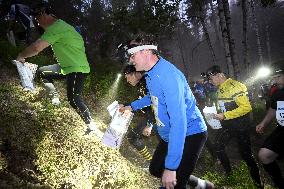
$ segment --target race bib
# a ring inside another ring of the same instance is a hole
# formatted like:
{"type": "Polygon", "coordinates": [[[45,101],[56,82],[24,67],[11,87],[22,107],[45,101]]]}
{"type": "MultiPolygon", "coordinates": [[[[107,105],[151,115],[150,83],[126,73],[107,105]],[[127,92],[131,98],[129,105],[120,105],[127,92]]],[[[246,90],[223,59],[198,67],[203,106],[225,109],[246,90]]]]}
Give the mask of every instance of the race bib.
{"type": "Polygon", "coordinates": [[[158,115],[158,98],[154,96],[151,96],[151,100],[152,104],[151,104],[153,112],[154,112],[156,122],[157,126],[161,126],[161,127],[165,126],[159,118],[158,115]]]}
{"type": "Polygon", "coordinates": [[[284,126],[284,101],[277,101],[276,117],[277,121],[279,125],[284,126]]]}

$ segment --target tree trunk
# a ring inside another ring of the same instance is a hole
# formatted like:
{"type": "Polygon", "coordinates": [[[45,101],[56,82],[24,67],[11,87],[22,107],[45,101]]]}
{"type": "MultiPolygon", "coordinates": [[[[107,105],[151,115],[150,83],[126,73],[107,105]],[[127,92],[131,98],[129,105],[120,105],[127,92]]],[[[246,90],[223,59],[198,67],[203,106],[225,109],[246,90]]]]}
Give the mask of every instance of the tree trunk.
{"type": "Polygon", "coordinates": [[[214,7],[212,1],[213,0],[209,1],[211,12],[212,10],[212,17],[211,22],[213,25],[215,32],[216,36],[216,40],[219,41],[220,41],[219,35],[219,31],[217,25],[218,25],[217,20],[217,19],[214,7]]]}
{"type": "Polygon", "coordinates": [[[270,37],[270,29],[271,17],[273,14],[273,8],[272,10],[270,9],[265,8],[264,10],[265,20],[265,29],[266,45],[267,51],[268,61],[270,65],[271,63],[271,52],[270,37]]]}
{"type": "Polygon", "coordinates": [[[214,51],[210,38],[205,22],[204,19],[205,18],[199,17],[199,19],[201,23],[205,37],[209,48],[209,50],[211,53],[212,58],[212,62],[215,66],[216,62],[216,56],[214,52],[214,51]]]}
{"type": "Polygon", "coordinates": [[[229,41],[226,27],[224,13],[222,0],[217,0],[218,8],[218,13],[221,31],[224,47],[225,55],[227,66],[227,70],[229,75],[232,76],[234,72],[233,66],[232,65],[231,56],[229,48],[229,41]]]}
{"type": "Polygon", "coordinates": [[[225,20],[227,31],[229,46],[230,53],[231,55],[232,65],[234,69],[234,77],[239,80],[240,74],[239,66],[236,60],[235,47],[234,39],[233,38],[231,28],[231,20],[229,6],[228,0],[222,0],[223,3],[224,13],[225,20]]]}
{"type": "Polygon", "coordinates": [[[252,17],[253,18],[254,28],[256,35],[257,45],[259,60],[259,62],[262,66],[263,64],[263,55],[261,43],[260,37],[258,23],[257,25],[257,20],[255,12],[255,7],[254,2],[255,1],[251,0],[252,17]]]}
{"type": "Polygon", "coordinates": [[[184,67],[184,71],[185,69],[184,73],[187,79],[188,79],[189,74],[188,71],[187,63],[186,63],[183,51],[182,45],[182,41],[183,41],[181,37],[182,36],[182,32],[180,27],[181,27],[180,23],[177,24],[177,29],[178,29],[177,31],[178,45],[180,52],[182,60],[182,63],[184,67]]]}
{"type": "Polygon", "coordinates": [[[250,73],[250,64],[248,60],[248,47],[247,40],[248,42],[247,37],[247,0],[242,0],[242,4],[243,20],[243,42],[242,40],[243,46],[243,64],[244,64],[246,68],[247,74],[248,76],[250,73]]]}
{"type": "MultiPolygon", "coordinates": [[[[198,42],[196,46],[194,47],[193,48],[191,52],[191,56],[192,54],[191,59],[192,64],[194,61],[194,56],[195,50],[198,51],[198,47],[204,42],[205,42],[205,40],[201,40],[203,41],[198,42]]],[[[199,64],[199,61],[197,61],[198,69],[200,73],[203,71],[205,70],[203,69],[201,69],[201,64],[199,64]]],[[[199,54],[197,53],[196,53],[197,55],[199,54]]]]}
{"type": "Polygon", "coordinates": [[[144,10],[143,12],[143,8],[145,5],[145,1],[143,0],[136,0],[136,9],[138,16],[139,26],[143,25],[142,24],[142,20],[143,16],[144,12],[143,14],[144,10]]]}
{"type": "Polygon", "coordinates": [[[271,53],[270,38],[269,28],[270,28],[267,24],[265,29],[266,33],[266,42],[268,57],[268,62],[271,63],[271,53]]]}

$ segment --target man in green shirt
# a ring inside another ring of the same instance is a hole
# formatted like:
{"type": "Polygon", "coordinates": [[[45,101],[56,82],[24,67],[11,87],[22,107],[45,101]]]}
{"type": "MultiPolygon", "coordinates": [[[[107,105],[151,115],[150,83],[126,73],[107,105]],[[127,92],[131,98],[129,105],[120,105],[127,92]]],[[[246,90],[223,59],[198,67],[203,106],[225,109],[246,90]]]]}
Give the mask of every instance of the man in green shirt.
{"type": "Polygon", "coordinates": [[[42,80],[47,91],[52,100],[52,104],[59,105],[60,103],[59,98],[53,83],[53,79],[60,79],[65,78],[67,86],[67,97],[70,104],[79,114],[88,127],[87,132],[95,131],[96,134],[101,135],[102,133],[97,129],[95,124],[91,117],[90,111],[89,110],[81,97],[83,89],[85,76],[91,71],[86,56],[85,51],[84,42],[80,34],[70,25],[55,16],[51,13],[52,11],[46,3],[40,3],[35,6],[32,13],[38,23],[45,31],[43,35],[36,41],[20,53],[17,58],[18,61],[25,62],[25,58],[34,56],[49,46],[51,46],[53,50],[58,63],[53,65],[45,66],[38,69],[38,77],[42,80]]]}

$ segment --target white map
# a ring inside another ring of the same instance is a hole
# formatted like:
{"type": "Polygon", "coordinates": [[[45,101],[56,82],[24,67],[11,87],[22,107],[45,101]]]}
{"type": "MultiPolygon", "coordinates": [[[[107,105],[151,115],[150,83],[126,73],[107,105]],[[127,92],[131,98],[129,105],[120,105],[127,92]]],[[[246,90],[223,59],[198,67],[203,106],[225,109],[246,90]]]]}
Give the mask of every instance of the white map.
{"type": "Polygon", "coordinates": [[[112,117],[112,120],[109,126],[106,130],[102,139],[102,143],[112,148],[119,148],[122,142],[123,138],[127,131],[133,117],[133,113],[130,111],[126,111],[123,113],[119,112],[119,105],[117,101],[114,101],[112,104],[107,107],[107,109],[112,117]]]}
{"type": "Polygon", "coordinates": [[[222,128],[220,121],[213,118],[213,115],[218,113],[217,112],[217,111],[215,106],[207,107],[206,105],[205,108],[203,110],[204,116],[207,122],[212,129],[218,129],[222,128]]]}
{"type": "Polygon", "coordinates": [[[22,87],[26,90],[33,90],[35,89],[34,80],[35,74],[37,70],[38,66],[35,64],[30,63],[26,62],[24,64],[16,60],[13,60],[12,63],[16,65],[20,78],[22,87]]]}

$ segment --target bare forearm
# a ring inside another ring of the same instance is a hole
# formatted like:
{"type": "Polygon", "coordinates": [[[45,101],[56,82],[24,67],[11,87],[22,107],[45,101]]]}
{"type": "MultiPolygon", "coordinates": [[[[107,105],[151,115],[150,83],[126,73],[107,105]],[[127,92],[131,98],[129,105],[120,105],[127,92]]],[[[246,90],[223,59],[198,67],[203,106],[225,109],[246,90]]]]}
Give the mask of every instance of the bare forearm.
{"type": "Polygon", "coordinates": [[[43,50],[49,46],[49,43],[46,41],[40,39],[38,40],[29,46],[20,53],[19,54],[17,59],[20,60],[24,60],[26,58],[31,57],[36,55],[43,50]]]}
{"type": "Polygon", "coordinates": [[[267,113],[265,117],[264,118],[261,123],[265,125],[267,125],[274,119],[276,114],[274,109],[270,108],[267,113]]]}
{"type": "Polygon", "coordinates": [[[31,45],[26,48],[20,53],[19,53],[18,57],[23,58],[33,57],[33,56],[37,55],[40,51],[36,48],[34,44],[31,45]]]}

